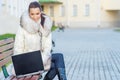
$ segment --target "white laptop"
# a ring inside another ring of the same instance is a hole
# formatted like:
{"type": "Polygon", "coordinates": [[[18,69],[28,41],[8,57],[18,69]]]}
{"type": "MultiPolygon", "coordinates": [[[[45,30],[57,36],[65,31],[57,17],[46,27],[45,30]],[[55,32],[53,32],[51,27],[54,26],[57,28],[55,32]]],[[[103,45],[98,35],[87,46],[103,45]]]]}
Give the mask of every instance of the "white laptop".
{"type": "Polygon", "coordinates": [[[14,55],[12,56],[12,60],[15,71],[16,76],[19,77],[24,77],[25,76],[37,74],[44,71],[44,68],[42,59],[41,52],[39,51],[32,51],[34,52],[22,53],[24,54],[14,55]]]}

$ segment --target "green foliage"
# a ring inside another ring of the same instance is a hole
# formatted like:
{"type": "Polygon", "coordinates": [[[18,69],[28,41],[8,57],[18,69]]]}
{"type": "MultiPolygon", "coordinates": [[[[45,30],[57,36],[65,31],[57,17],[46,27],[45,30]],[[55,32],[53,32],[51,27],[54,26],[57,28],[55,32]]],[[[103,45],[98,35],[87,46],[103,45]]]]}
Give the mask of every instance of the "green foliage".
{"type": "Polygon", "coordinates": [[[5,34],[0,35],[0,40],[8,38],[12,38],[10,37],[15,38],[15,34],[7,33],[5,34]]]}
{"type": "Polygon", "coordinates": [[[120,32],[120,29],[115,29],[115,31],[120,32]]]}
{"type": "Polygon", "coordinates": [[[51,31],[55,31],[58,27],[56,26],[52,26],[51,31]]]}

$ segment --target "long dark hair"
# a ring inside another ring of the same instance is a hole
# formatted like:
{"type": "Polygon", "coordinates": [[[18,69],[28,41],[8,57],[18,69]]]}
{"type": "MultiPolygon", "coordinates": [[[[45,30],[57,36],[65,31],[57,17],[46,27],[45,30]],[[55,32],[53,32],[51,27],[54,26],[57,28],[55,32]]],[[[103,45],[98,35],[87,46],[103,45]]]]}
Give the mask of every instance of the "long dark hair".
{"type": "Polygon", "coordinates": [[[39,8],[41,12],[41,6],[39,2],[35,1],[33,3],[32,1],[29,5],[28,11],[30,12],[30,8],[39,8]]]}

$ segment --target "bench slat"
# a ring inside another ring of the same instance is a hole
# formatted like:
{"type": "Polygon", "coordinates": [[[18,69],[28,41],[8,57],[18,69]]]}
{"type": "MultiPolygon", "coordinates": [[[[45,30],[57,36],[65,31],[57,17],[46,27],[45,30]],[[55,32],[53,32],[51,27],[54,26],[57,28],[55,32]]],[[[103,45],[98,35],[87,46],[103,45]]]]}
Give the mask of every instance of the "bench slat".
{"type": "Polygon", "coordinates": [[[13,42],[15,40],[12,38],[6,38],[8,39],[0,40],[0,46],[2,45],[6,45],[5,44],[13,42]]]}
{"type": "Polygon", "coordinates": [[[29,80],[38,80],[40,75],[35,75],[29,80]]]}
{"type": "Polygon", "coordinates": [[[6,51],[7,50],[11,48],[13,48],[14,44],[15,43],[11,43],[4,46],[1,46],[0,48],[0,52],[6,51]]]}
{"type": "Polygon", "coordinates": [[[10,80],[19,80],[15,77],[10,80]]]}
{"type": "Polygon", "coordinates": [[[13,49],[12,49],[10,50],[9,50],[0,54],[0,60],[5,58],[6,57],[7,57],[13,54],[13,49]]]}
{"type": "Polygon", "coordinates": [[[39,80],[39,76],[41,75],[32,75],[34,76],[29,76],[20,78],[16,78],[15,75],[12,79],[11,77],[11,80],[39,80]]]}
{"type": "Polygon", "coordinates": [[[26,76],[24,80],[30,80],[32,76],[26,76]]]}
{"type": "Polygon", "coordinates": [[[20,78],[17,80],[24,80],[24,78],[20,78]]]}
{"type": "Polygon", "coordinates": [[[4,59],[5,60],[0,61],[0,67],[1,67],[6,64],[12,60],[11,57],[8,57],[4,59]]]}

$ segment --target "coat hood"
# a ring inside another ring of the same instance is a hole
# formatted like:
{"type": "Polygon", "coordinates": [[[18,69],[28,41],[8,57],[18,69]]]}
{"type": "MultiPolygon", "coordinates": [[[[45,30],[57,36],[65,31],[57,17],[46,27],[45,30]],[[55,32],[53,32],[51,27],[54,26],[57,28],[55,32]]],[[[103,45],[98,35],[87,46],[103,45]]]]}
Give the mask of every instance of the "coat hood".
{"type": "Polygon", "coordinates": [[[38,32],[39,32],[40,24],[31,19],[28,12],[24,12],[20,19],[20,23],[21,27],[27,31],[28,32],[32,34],[34,34],[38,32]]]}

